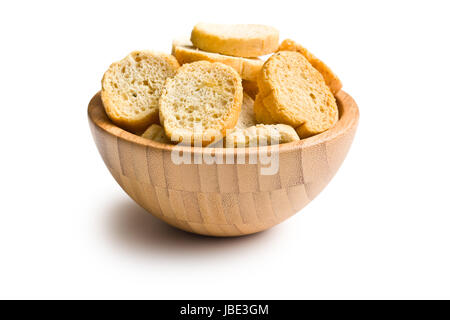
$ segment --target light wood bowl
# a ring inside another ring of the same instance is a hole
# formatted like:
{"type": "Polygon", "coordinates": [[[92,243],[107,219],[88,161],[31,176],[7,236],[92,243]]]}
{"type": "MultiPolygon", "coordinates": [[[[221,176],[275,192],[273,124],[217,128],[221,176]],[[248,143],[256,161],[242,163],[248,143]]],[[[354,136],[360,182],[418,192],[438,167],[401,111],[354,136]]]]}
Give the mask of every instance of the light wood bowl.
{"type": "MultiPolygon", "coordinates": [[[[283,221],[299,211],[315,198],[328,183],[340,167],[351,145],[358,124],[359,112],[355,101],[346,93],[342,91],[336,95],[340,113],[340,119],[334,127],[324,133],[296,142],[279,145],[277,150],[265,147],[279,155],[279,172],[274,175],[261,175],[259,159],[257,164],[214,164],[187,164],[175,165],[171,160],[171,152],[175,149],[190,153],[191,157],[204,153],[204,149],[200,148],[167,145],[145,139],[123,130],[112,123],[106,115],[99,93],[92,98],[88,108],[89,123],[97,147],[107,167],[115,179],[127,194],[150,213],[171,225],[186,231],[204,235],[217,236],[237,236],[250,234],[265,230],[283,221]]],[[[240,154],[244,153],[247,158],[262,148],[233,149],[235,159],[240,154]]],[[[223,153],[225,149],[213,149],[216,154],[223,153]]]]}

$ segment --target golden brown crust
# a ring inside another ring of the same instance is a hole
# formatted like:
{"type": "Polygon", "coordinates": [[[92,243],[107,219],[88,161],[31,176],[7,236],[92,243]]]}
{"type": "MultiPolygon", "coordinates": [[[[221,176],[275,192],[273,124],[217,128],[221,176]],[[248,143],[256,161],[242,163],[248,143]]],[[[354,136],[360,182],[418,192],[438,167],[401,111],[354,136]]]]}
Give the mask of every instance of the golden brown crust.
{"type": "Polygon", "coordinates": [[[224,25],[200,23],[193,27],[191,35],[191,40],[195,47],[205,51],[218,53],[231,56],[244,57],[256,57],[272,53],[277,50],[279,42],[279,31],[272,27],[261,25],[224,25]]]}
{"type": "Polygon", "coordinates": [[[342,83],[338,77],[326,64],[311,53],[305,48],[299,44],[290,39],[285,39],[280,45],[278,51],[294,51],[298,52],[304,56],[311,64],[311,65],[321,73],[326,83],[330,88],[335,96],[342,88],[342,83]]]}
{"type": "Polygon", "coordinates": [[[264,122],[271,122],[287,124],[295,128],[302,126],[297,132],[303,138],[325,131],[333,125],[338,119],[338,112],[335,99],[320,73],[310,64],[304,56],[296,52],[283,51],[275,54],[268,59],[264,65],[258,78],[258,86],[260,90],[255,103],[256,107],[257,120],[264,122]]]}
{"type": "Polygon", "coordinates": [[[233,68],[238,72],[242,79],[253,81],[256,81],[257,76],[264,62],[264,61],[258,58],[244,58],[224,55],[217,53],[211,53],[195,48],[190,41],[174,40],[172,46],[172,53],[181,65],[198,61],[204,60],[212,63],[217,62],[223,63],[233,68]]]}
{"type": "Polygon", "coordinates": [[[154,112],[150,113],[146,116],[139,119],[132,119],[126,118],[115,112],[116,105],[112,100],[111,102],[110,96],[102,91],[101,94],[102,101],[106,112],[109,118],[118,126],[128,131],[133,133],[138,134],[144,130],[150,124],[155,124],[159,123],[159,112],[154,112]]]}

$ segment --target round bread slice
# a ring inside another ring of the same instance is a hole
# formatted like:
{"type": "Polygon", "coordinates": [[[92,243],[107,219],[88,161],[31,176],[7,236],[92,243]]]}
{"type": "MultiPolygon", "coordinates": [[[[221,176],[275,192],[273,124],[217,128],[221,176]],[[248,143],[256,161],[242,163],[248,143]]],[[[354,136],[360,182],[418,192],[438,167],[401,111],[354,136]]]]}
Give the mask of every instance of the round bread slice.
{"type": "Polygon", "coordinates": [[[153,124],[148,128],[147,128],[145,132],[141,135],[141,137],[155,141],[167,144],[171,143],[170,139],[167,137],[164,131],[164,128],[157,124],[153,124]]]}
{"type": "Polygon", "coordinates": [[[277,50],[279,42],[279,34],[278,30],[272,27],[263,25],[239,24],[232,25],[222,24],[200,23],[194,26],[191,35],[191,40],[195,47],[205,51],[218,53],[226,55],[241,57],[256,57],[272,53],[277,50]]]}
{"type": "Polygon", "coordinates": [[[281,51],[271,56],[264,65],[258,78],[258,84],[260,91],[258,95],[273,120],[278,123],[284,123],[296,128],[301,138],[305,138],[325,131],[331,127],[338,119],[338,110],[336,101],[330,89],[326,84],[323,77],[308,61],[304,56],[297,52],[281,51]]]}
{"type": "Polygon", "coordinates": [[[226,147],[246,147],[272,145],[287,143],[300,140],[300,139],[294,128],[288,125],[281,124],[269,125],[260,124],[244,129],[237,129],[226,136],[226,147]]]}
{"type": "Polygon", "coordinates": [[[239,115],[238,121],[235,127],[236,128],[240,129],[244,129],[253,126],[257,124],[255,117],[254,110],[254,102],[252,98],[245,93],[243,95],[243,100],[240,114],[239,115]]]}
{"type": "Polygon", "coordinates": [[[119,126],[134,133],[144,131],[151,123],[157,123],[159,111],[158,106],[158,102],[166,79],[175,75],[176,71],[179,67],[177,60],[171,55],[149,51],[134,51],[120,61],[112,64],[103,76],[101,96],[106,113],[113,122],[119,126]]]}
{"type": "Polygon", "coordinates": [[[212,53],[200,50],[194,47],[190,40],[174,40],[172,46],[172,53],[181,65],[197,61],[205,60],[211,62],[221,62],[233,68],[238,72],[242,79],[256,81],[259,72],[264,62],[264,61],[258,58],[245,58],[229,56],[216,53],[212,53]]]}
{"type": "Polygon", "coordinates": [[[241,108],[243,97],[243,91],[240,77],[234,69],[221,63],[212,63],[205,61],[201,61],[183,65],[174,77],[167,80],[159,102],[160,112],[160,119],[167,135],[172,141],[179,141],[185,144],[198,145],[201,141],[201,145],[205,146],[220,139],[225,134],[227,129],[234,128],[237,122],[241,108]]]}
{"type": "Polygon", "coordinates": [[[285,39],[280,45],[278,51],[294,51],[298,52],[304,56],[311,64],[311,65],[321,73],[326,83],[329,87],[335,96],[342,88],[342,83],[336,74],[323,62],[299,44],[289,39],[285,39]]]}

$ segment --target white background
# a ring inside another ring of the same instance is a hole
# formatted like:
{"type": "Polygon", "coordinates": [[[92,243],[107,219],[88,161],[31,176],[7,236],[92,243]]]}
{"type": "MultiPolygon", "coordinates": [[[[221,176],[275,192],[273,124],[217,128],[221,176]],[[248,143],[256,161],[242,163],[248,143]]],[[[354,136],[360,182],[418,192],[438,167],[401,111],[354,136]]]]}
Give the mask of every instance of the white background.
{"type": "Polygon", "coordinates": [[[1,173],[0,178],[0,298],[253,298],[450,298],[450,239],[449,170],[450,78],[449,1],[240,1],[128,1],[1,1],[0,8],[1,173]],[[326,189],[300,213],[269,231],[248,237],[229,239],[206,238],[181,232],[162,224],[130,200],[111,177],[98,154],[88,127],[86,112],[89,100],[99,89],[102,75],[110,64],[136,49],[155,49],[169,52],[172,38],[189,34],[193,25],[200,21],[231,23],[261,23],[275,26],[280,30],[282,39],[290,37],[297,40],[330,65],[341,78],[345,89],[355,98],[360,107],[361,121],[354,143],[341,169],[326,189]]]}

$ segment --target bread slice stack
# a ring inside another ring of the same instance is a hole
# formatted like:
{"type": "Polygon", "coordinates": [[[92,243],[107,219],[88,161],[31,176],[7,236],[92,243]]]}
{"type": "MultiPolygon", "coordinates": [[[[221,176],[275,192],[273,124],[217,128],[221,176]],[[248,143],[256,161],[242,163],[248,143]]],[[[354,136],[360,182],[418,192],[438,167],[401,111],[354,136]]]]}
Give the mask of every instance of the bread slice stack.
{"type": "Polygon", "coordinates": [[[270,144],[294,142],[326,131],[338,121],[338,108],[334,96],[342,87],[341,81],[327,65],[299,44],[289,39],[285,40],[279,45],[279,35],[276,29],[262,25],[224,25],[200,23],[193,27],[190,40],[174,40],[172,44],[172,55],[150,51],[134,51],[120,61],[112,64],[103,76],[101,97],[107,114],[112,121],[124,129],[161,143],[181,143],[196,146],[207,146],[248,147],[256,143],[270,144]],[[260,58],[264,55],[271,55],[268,59],[260,58]]]}
{"type": "Polygon", "coordinates": [[[257,76],[264,62],[260,57],[277,51],[279,47],[279,32],[274,28],[262,25],[226,25],[216,24],[200,23],[193,27],[190,40],[174,40],[172,46],[172,53],[177,59],[180,64],[189,63],[197,61],[204,60],[211,62],[220,62],[230,66],[238,72],[242,79],[254,84],[256,84],[257,76]]]}
{"type": "Polygon", "coordinates": [[[241,78],[252,82],[256,82],[257,76],[264,62],[264,61],[258,58],[246,58],[224,55],[212,52],[203,51],[193,46],[190,40],[174,40],[172,44],[172,55],[174,55],[180,64],[190,63],[203,60],[211,62],[219,62],[227,65],[235,69],[240,74],[241,78]]]}

